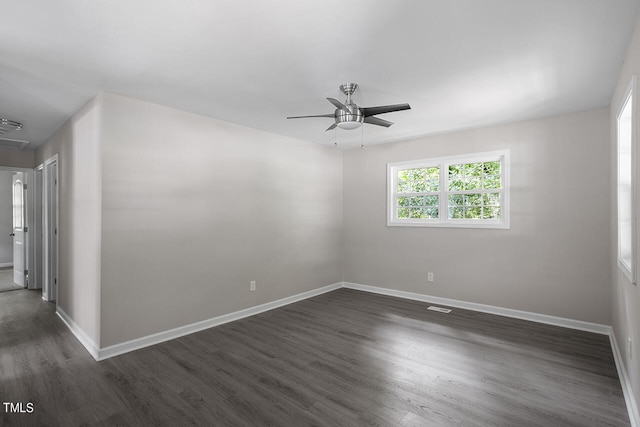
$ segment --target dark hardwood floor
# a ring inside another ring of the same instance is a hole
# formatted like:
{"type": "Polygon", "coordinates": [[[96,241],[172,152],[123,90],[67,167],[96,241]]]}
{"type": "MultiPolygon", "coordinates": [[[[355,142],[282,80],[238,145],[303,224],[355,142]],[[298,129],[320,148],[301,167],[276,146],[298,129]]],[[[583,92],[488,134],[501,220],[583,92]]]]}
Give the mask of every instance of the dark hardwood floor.
{"type": "Polygon", "coordinates": [[[308,300],[100,362],[95,362],[54,313],[54,305],[41,301],[39,292],[23,290],[0,294],[0,426],[54,426],[185,426],[498,426],[629,426],[629,421],[608,338],[600,335],[458,309],[446,314],[426,310],[428,304],[344,289],[340,289],[308,300]],[[33,412],[8,413],[3,402],[32,403],[33,412]]]}

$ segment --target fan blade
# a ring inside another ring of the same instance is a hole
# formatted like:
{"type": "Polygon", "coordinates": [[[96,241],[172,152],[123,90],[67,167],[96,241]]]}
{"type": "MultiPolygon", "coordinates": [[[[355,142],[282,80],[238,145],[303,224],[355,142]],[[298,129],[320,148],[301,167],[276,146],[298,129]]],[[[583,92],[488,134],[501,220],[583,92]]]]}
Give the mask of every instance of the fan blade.
{"type": "Polygon", "coordinates": [[[331,126],[326,129],[326,131],[332,130],[333,129],[337,127],[337,124],[335,123],[334,122],[331,126]]]}
{"type": "Polygon", "coordinates": [[[348,108],[343,104],[339,101],[335,99],[331,98],[327,98],[327,100],[333,104],[336,108],[349,111],[348,110],[348,108]]]}
{"type": "Polygon", "coordinates": [[[295,116],[287,117],[287,119],[307,118],[322,117],[333,118],[336,116],[333,114],[324,114],[322,115],[315,115],[299,116],[295,116]]]}
{"type": "Polygon", "coordinates": [[[365,117],[364,119],[364,123],[366,123],[380,126],[389,127],[394,123],[392,122],[375,117],[369,116],[371,117],[365,117]]]}
{"type": "Polygon", "coordinates": [[[380,114],[398,111],[407,110],[411,108],[409,104],[403,104],[390,105],[373,107],[368,107],[360,108],[366,118],[367,117],[375,115],[380,114]]]}

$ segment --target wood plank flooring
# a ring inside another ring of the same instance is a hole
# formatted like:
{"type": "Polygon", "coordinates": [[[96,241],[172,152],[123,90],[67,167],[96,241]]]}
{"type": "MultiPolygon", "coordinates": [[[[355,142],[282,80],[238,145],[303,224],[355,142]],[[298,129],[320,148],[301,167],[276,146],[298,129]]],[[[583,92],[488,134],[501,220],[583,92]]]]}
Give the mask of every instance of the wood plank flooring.
{"type": "Polygon", "coordinates": [[[13,267],[0,267],[0,292],[12,291],[13,290],[23,289],[26,287],[15,284],[13,280],[14,270],[13,272],[13,267]]]}
{"type": "Polygon", "coordinates": [[[55,315],[53,304],[42,302],[37,291],[22,290],[0,294],[0,402],[32,402],[33,413],[9,413],[0,405],[0,425],[7,426],[148,426],[570,426],[629,426],[629,419],[607,336],[588,333],[458,309],[446,314],[426,310],[428,304],[345,289],[340,290],[101,362],[95,362],[55,315]]]}

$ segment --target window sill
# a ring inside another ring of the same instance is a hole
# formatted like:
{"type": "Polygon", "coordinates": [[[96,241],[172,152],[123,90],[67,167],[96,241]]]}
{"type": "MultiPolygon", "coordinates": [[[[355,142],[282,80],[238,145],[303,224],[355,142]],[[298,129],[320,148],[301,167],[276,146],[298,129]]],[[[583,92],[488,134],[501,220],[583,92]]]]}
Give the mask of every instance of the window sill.
{"type": "Polygon", "coordinates": [[[447,228],[467,228],[490,229],[510,229],[510,225],[508,223],[501,221],[489,222],[485,221],[481,222],[471,221],[462,222],[454,221],[413,221],[409,220],[405,221],[396,220],[394,221],[388,221],[386,226],[393,227],[397,226],[402,227],[424,227],[447,228]]]}

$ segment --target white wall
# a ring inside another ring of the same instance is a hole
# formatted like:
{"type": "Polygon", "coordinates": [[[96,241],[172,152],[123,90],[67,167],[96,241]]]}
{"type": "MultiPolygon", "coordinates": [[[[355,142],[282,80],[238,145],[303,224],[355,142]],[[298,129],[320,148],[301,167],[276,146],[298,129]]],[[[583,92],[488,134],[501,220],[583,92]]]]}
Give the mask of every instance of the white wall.
{"type": "MultiPolygon", "coordinates": [[[[612,323],[617,342],[620,348],[636,401],[636,405],[640,409],[640,285],[631,284],[617,266],[617,202],[616,198],[617,174],[616,163],[617,157],[616,129],[618,112],[632,75],[637,75],[640,79],[640,17],[636,25],[620,76],[611,102],[611,123],[610,146],[612,170],[611,177],[611,213],[612,223],[611,246],[611,256],[613,291],[613,308],[612,323]],[[632,359],[626,351],[629,337],[633,342],[632,359]]],[[[637,129],[640,130],[640,108],[637,109],[636,116],[637,129]]],[[[637,148],[636,167],[640,167],[640,150],[637,148]]],[[[640,81],[638,81],[636,97],[640,99],[640,81]]],[[[640,180],[636,180],[636,192],[640,191],[640,180]]],[[[640,140],[636,134],[636,147],[639,147],[640,140]]],[[[640,256],[636,262],[640,266],[640,256]]],[[[640,204],[636,211],[640,212],[640,204]]],[[[640,234],[636,240],[640,242],[640,234]]],[[[640,197],[636,197],[639,204],[640,197]]],[[[640,107],[640,102],[636,105],[640,107]]]]}
{"type": "Polygon", "coordinates": [[[603,324],[611,324],[609,244],[610,235],[609,210],[609,110],[601,109],[582,113],[430,137],[415,140],[348,151],[344,155],[345,281],[490,305],[603,324]],[[496,150],[511,149],[511,229],[505,230],[405,227],[387,227],[386,222],[386,163],[496,150]],[[427,272],[434,272],[435,282],[427,283],[427,272]]]}
{"type": "Polygon", "coordinates": [[[100,286],[101,168],[99,135],[101,111],[101,96],[97,96],[81,109],[52,136],[36,153],[36,164],[40,164],[54,155],[58,153],[59,193],[59,260],[58,283],[58,305],[84,332],[95,345],[99,345],[100,315],[100,286]]]}
{"type": "Polygon", "coordinates": [[[13,263],[13,238],[9,235],[13,232],[12,185],[12,171],[0,171],[0,265],[13,263]]]}
{"type": "Polygon", "coordinates": [[[341,281],[342,181],[342,154],[338,150],[286,138],[189,113],[112,94],[104,94],[102,140],[103,159],[101,293],[101,347],[106,346],[211,318],[341,281]],[[250,280],[257,280],[257,292],[249,292],[250,280]]]}

